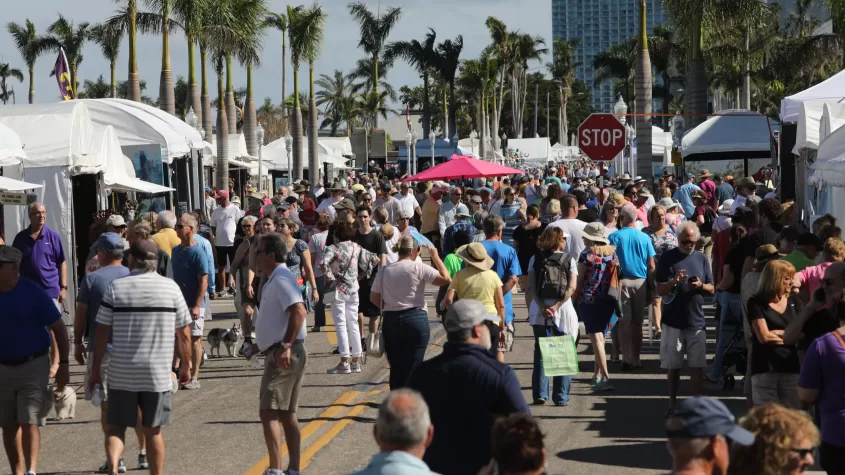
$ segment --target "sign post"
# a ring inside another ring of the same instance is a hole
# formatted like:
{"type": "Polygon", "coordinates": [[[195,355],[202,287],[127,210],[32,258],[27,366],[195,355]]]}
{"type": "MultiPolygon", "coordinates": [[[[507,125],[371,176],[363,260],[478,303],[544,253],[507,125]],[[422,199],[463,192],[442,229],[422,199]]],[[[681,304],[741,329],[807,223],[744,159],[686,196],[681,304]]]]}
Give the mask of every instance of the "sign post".
{"type": "Polygon", "coordinates": [[[579,147],[586,156],[592,161],[599,162],[600,174],[599,184],[600,188],[599,201],[603,204],[604,198],[603,194],[606,174],[606,162],[613,160],[625,148],[625,128],[614,114],[594,113],[587,118],[578,128],[579,147]]]}

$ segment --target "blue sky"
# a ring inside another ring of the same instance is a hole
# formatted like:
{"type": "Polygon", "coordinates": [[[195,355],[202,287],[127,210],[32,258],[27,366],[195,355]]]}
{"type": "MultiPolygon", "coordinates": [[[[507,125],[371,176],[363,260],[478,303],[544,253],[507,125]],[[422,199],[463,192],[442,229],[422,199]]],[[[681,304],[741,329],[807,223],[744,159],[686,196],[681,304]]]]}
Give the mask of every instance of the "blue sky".
{"type": "MultiPolygon", "coordinates": [[[[381,4],[403,7],[403,17],[390,36],[391,41],[406,40],[423,37],[429,27],[434,28],[440,40],[462,34],[464,38],[463,58],[475,58],[490,41],[484,22],[488,15],[496,16],[511,28],[542,36],[551,47],[551,0],[430,0],[424,1],[392,0],[381,4]]],[[[100,22],[111,16],[118,5],[110,0],[78,0],[71,2],[55,0],[4,1],[3,29],[0,33],[0,61],[8,63],[25,71],[25,67],[5,27],[7,21],[22,23],[28,18],[34,22],[39,33],[43,34],[60,12],[75,22],[100,22]]],[[[358,47],[358,27],[348,13],[346,0],[322,0],[322,4],[328,15],[322,55],[316,65],[316,74],[332,74],[336,68],[348,72],[363,53],[358,47]]],[[[277,104],[281,98],[281,32],[268,29],[265,34],[262,64],[254,76],[256,102],[260,104],[268,95],[277,104]]],[[[157,98],[161,59],[161,42],[158,36],[141,36],[138,45],[138,65],[141,78],[147,81],[148,88],[145,94],[157,98]]],[[[50,102],[59,99],[55,79],[49,76],[55,57],[51,54],[40,58],[36,65],[36,102],[50,102]]],[[[108,79],[108,65],[96,44],[90,43],[85,46],[84,59],[79,69],[80,80],[95,79],[101,74],[108,79]]],[[[171,40],[171,66],[174,76],[187,76],[187,50],[183,35],[176,33],[171,40]]],[[[388,74],[388,81],[395,87],[422,84],[418,75],[403,62],[398,62],[388,74]]],[[[117,74],[119,79],[127,79],[127,40],[123,41],[117,74]]],[[[19,104],[26,101],[28,77],[23,84],[14,84],[19,104]]],[[[235,87],[245,85],[245,73],[239,66],[234,74],[235,87]]],[[[269,6],[275,11],[283,11],[287,3],[277,0],[269,0],[269,6]]],[[[287,91],[291,94],[293,81],[289,67],[287,91]]],[[[365,0],[374,11],[379,5],[378,0],[365,0]]],[[[210,91],[212,98],[217,94],[210,91]]]]}

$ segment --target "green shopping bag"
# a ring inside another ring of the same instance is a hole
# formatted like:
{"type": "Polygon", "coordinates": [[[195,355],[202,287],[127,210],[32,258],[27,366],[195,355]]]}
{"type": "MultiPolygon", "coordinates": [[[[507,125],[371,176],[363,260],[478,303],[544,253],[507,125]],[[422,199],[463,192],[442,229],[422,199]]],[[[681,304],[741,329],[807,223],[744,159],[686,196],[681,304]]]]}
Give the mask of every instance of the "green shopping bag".
{"type": "Polygon", "coordinates": [[[570,376],[579,374],[578,357],[574,338],[570,335],[564,335],[560,336],[549,336],[539,338],[539,343],[545,376],[549,377],[558,376],[570,376]]]}

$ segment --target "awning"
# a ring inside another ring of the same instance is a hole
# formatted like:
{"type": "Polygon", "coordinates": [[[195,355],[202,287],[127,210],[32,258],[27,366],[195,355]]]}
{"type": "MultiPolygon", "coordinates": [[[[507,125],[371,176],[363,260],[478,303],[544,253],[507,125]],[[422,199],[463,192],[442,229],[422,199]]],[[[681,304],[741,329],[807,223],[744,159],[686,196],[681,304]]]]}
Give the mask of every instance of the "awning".
{"type": "Polygon", "coordinates": [[[229,158],[229,163],[230,167],[234,165],[237,168],[252,169],[256,169],[257,171],[258,165],[259,164],[255,163],[248,163],[233,159],[229,158]]]}
{"type": "Polygon", "coordinates": [[[38,188],[42,188],[42,185],[38,184],[29,183],[22,181],[0,176],[0,191],[22,191],[34,189],[38,188]]]}
{"type": "Polygon", "coordinates": [[[136,178],[128,177],[121,177],[114,183],[107,185],[115,191],[148,193],[150,194],[165,193],[175,191],[175,189],[168,187],[144,181],[136,178]]]}

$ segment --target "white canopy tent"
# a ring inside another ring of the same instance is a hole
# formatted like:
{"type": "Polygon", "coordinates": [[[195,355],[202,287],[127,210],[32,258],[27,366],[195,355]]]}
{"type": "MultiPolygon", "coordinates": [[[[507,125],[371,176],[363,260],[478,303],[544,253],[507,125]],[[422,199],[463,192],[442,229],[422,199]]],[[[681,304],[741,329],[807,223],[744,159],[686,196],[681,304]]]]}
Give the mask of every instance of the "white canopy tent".
{"type": "Polygon", "coordinates": [[[202,149],[205,143],[200,132],[189,125],[181,119],[162,110],[144,103],[123,99],[109,99],[102,100],[109,102],[126,105],[143,111],[157,118],[166,123],[177,133],[183,136],[194,149],[202,149]]]}
{"type": "MultiPolygon", "coordinates": [[[[332,138],[324,145],[320,143],[327,138],[318,138],[318,159],[321,166],[326,163],[332,164],[335,169],[349,169],[347,162],[348,158],[335,154],[345,149],[345,145],[340,141],[336,141],[337,138],[332,138]]],[[[280,138],[262,147],[262,157],[265,163],[269,166],[279,170],[287,170],[288,164],[287,151],[284,138],[280,138]]],[[[302,158],[303,168],[309,168],[308,158],[309,148],[307,141],[303,139],[302,150],[302,158]]],[[[348,153],[351,154],[351,144],[348,153]]]]}
{"type": "Polygon", "coordinates": [[[673,140],[671,132],[666,132],[661,128],[656,126],[652,126],[652,152],[653,156],[659,156],[664,157],[667,155],[671,155],[671,151],[673,143],[673,140]]]}
{"type": "Polygon", "coordinates": [[[824,104],[822,115],[819,125],[819,142],[822,141],[845,124],[845,104],[838,104],[824,104]]]}
{"type": "Polygon", "coordinates": [[[836,103],[845,102],[845,69],[827,80],[794,95],[784,98],[781,102],[780,115],[782,122],[798,122],[799,120],[802,103],[836,103]]]}
{"type": "Polygon", "coordinates": [[[826,213],[830,213],[840,219],[845,219],[845,208],[841,205],[845,200],[845,127],[840,127],[824,139],[819,145],[816,161],[810,168],[812,172],[807,182],[809,186],[817,188],[817,194],[814,202],[808,196],[805,201],[805,205],[808,215],[822,215],[826,213]]]}
{"type": "Polygon", "coordinates": [[[0,191],[18,192],[22,191],[31,190],[42,188],[42,185],[16,180],[2,176],[0,176],[0,191]]]}
{"type": "Polygon", "coordinates": [[[26,154],[23,150],[23,144],[18,134],[11,129],[7,125],[0,124],[0,166],[5,165],[19,164],[22,159],[26,158],[26,154]]]}
{"type": "Polygon", "coordinates": [[[105,185],[115,191],[138,192],[155,194],[175,191],[174,189],[145,181],[135,177],[134,168],[131,164],[131,160],[123,155],[117,135],[111,125],[97,131],[99,136],[95,142],[98,153],[105,157],[105,168],[103,172],[103,180],[105,185]],[[127,166],[132,167],[132,175],[128,173],[127,166]],[[129,166],[125,163],[129,159],[129,166]]]}
{"type": "Polygon", "coordinates": [[[548,137],[542,138],[507,139],[507,149],[518,153],[520,159],[524,159],[528,162],[536,162],[544,164],[552,158],[552,147],[548,137]]]}
{"type": "Polygon", "coordinates": [[[711,116],[704,122],[688,132],[682,140],[681,152],[684,159],[697,161],[708,160],[751,158],[763,158],[771,156],[772,138],[767,117],[756,112],[745,110],[728,110],[723,112],[718,116],[711,116]]]}

